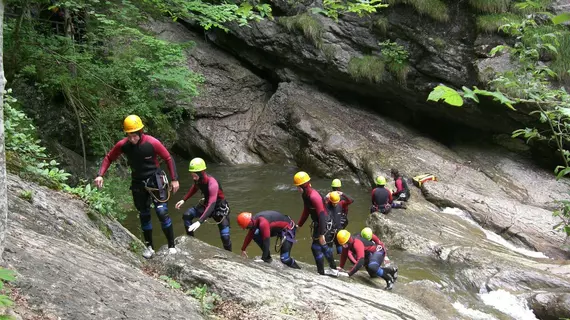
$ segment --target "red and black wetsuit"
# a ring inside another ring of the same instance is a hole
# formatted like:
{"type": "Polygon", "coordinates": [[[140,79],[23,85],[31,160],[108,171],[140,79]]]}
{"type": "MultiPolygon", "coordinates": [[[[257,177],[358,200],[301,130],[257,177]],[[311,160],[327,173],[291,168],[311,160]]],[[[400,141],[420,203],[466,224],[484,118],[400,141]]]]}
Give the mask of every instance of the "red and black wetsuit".
{"type": "MultiPolygon", "coordinates": [[[[199,190],[202,194],[204,198],[204,204],[195,206],[187,210],[183,215],[183,219],[186,229],[191,225],[193,219],[198,218],[201,224],[211,217],[217,222],[222,242],[225,249],[231,251],[230,227],[229,216],[229,207],[225,198],[222,187],[214,177],[204,171],[197,173],[200,177],[192,186],[182,200],[186,201],[191,197],[199,190]]],[[[188,235],[193,236],[193,232],[187,232],[188,235]]]]}
{"type": "Polygon", "coordinates": [[[342,229],[346,228],[346,227],[348,224],[348,206],[354,202],[353,198],[352,198],[344,193],[341,196],[341,200],[338,204],[342,207],[342,211],[345,217],[344,216],[344,220],[342,224],[342,229]]]}
{"type": "MultiPolygon", "coordinates": [[[[387,254],[387,250],[385,245],[374,233],[370,241],[374,242],[377,246],[381,246],[383,249],[385,254],[387,254]]],[[[349,250],[348,253],[348,259],[354,264],[358,263],[357,262],[357,260],[351,250],[349,250]]],[[[363,239],[360,235],[357,235],[356,237],[363,240],[367,240],[365,239],[363,239]]]]}
{"type": "Polygon", "coordinates": [[[397,200],[405,201],[409,200],[409,199],[411,195],[410,190],[406,181],[402,176],[398,176],[395,180],[396,191],[392,194],[397,200]]]}
{"type": "Polygon", "coordinates": [[[399,208],[402,206],[398,203],[394,203],[391,191],[386,188],[382,186],[378,186],[372,190],[371,196],[372,200],[372,205],[369,211],[372,213],[377,211],[386,214],[393,208],[399,208]]]}
{"type": "MultiPolygon", "coordinates": [[[[384,246],[383,244],[372,241],[365,240],[359,236],[354,237],[352,235],[343,248],[340,260],[340,267],[343,268],[345,264],[350,252],[353,256],[355,260],[355,264],[348,273],[350,277],[357,272],[365,263],[370,276],[376,276],[379,268],[383,261],[385,253],[384,246]]],[[[377,236],[375,240],[380,241],[377,236]]]]}
{"type": "Polygon", "coordinates": [[[299,268],[295,261],[290,255],[290,251],[294,242],[295,232],[295,223],[291,218],[276,211],[262,211],[252,217],[252,223],[249,231],[244,240],[241,250],[245,251],[252,239],[259,245],[262,250],[262,259],[266,262],[271,262],[270,247],[270,237],[283,237],[281,245],[280,254],[281,262],[288,266],[299,268]]]}
{"type": "Polygon", "coordinates": [[[333,236],[331,232],[332,226],[332,221],[325,210],[323,198],[318,192],[308,185],[308,186],[303,187],[302,200],[303,198],[304,207],[303,212],[299,220],[298,224],[301,228],[310,215],[312,220],[313,232],[312,234],[313,240],[311,247],[312,252],[316,262],[317,269],[319,274],[324,275],[324,265],[323,256],[326,257],[331,269],[336,269],[336,263],[334,259],[331,247],[326,243],[322,246],[319,241],[319,237],[325,235],[325,242],[329,242],[333,236]]]}
{"type": "Polygon", "coordinates": [[[163,181],[159,178],[162,173],[157,155],[166,161],[172,181],[178,180],[175,163],[173,159],[162,143],[152,136],[140,133],[140,141],[136,144],[129,143],[128,138],[121,139],[110,151],[104,158],[97,176],[103,176],[106,172],[112,162],[116,160],[121,154],[125,154],[132,172],[132,178],[131,187],[134,204],[140,214],[140,219],[146,245],[152,247],[152,226],[150,212],[150,204],[152,199],[163,230],[167,238],[169,247],[174,247],[174,239],[171,219],[168,214],[167,203],[158,201],[145,189],[145,183],[150,187],[160,189],[158,198],[162,201],[166,200],[167,194],[163,187],[163,181]]]}

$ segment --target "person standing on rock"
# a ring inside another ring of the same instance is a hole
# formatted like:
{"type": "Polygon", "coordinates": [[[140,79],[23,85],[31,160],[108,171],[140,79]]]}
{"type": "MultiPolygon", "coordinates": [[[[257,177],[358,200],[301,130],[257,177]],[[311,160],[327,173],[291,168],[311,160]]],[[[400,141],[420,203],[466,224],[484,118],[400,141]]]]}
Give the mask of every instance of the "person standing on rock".
{"type": "Polygon", "coordinates": [[[386,282],[386,289],[391,291],[398,276],[397,271],[398,271],[397,267],[386,267],[382,268],[381,265],[384,260],[385,252],[384,244],[380,245],[372,241],[366,240],[359,236],[354,237],[346,230],[340,230],[337,235],[337,240],[343,247],[342,254],[341,254],[339,271],[344,271],[343,269],[350,251],[354,257],[356,262],[352,269],[348,271],[348,275],[351,276],[355,274],[361,267],[365,265],[370,277],[382,277],[386,282]]]}
{"type": "Polygon", "coordinates": [[[189,167],[194,183],[182,200],[176,203],[175,207],[178,209],[191,197],[200,189],[203,196],[203,201],[201,201],[195,206],[187,210],[183,215],[183,219],[187,234],[194,237],[194,232],[211,216],[217,224],[224,249],[230,251],[232,250],[232,245],[230,237],[230,224],[229,217],[230,209],[221,186],[214,177],[206,173],[206,162],[201,158],[195,158],[190,161],[189,167]],[[191,223],[197,217],[198,221],[191,223]]]}
{"type": "Polygon", "coordinates": [[[280,247],[280,259],[283,264],[292,268],[300,269],[295,260],[291,257],[290,252],[295,241],[296,227],[295,222],[288,216],[276,211],[262,211],[252,216],[251,212],[243,212],[238,215],[237,220],[238,224],[243,229],[249,229],[248,233],[245,238],[241,250],[242,257],[248,258],[246,248],[253,239],[262,250],[262,254],[261,259],[269,264],[272,260],[270,253],[270,237],[276,237],[281,240],[280,247]]]}
{"type": "Polygon", "coordinates": [[[406,207],[405,203],[401,203],[393,202],[392,194],[390,190],[385,187],[386,183],[386,178],[383,176],[378,176],[375,180],[377,187],[372,190],[372,205],[370,208],[370,213],[377,212],[381,213],[386,214],[390,212],[392,208],[401,208],[405,209],[406,207]]]}
{"type": "MultiPolygon", "coordinates": [[[[341,187],[342,185],[340,180],[338,179],[334,179],[331,184],[331,186],[332,190],[338,192],[340,196],[340,200],[339,205],[341,206],[343,215],[341,221],[341,226],[340,224],[339,230],[341,229],[345,229],[347,226],[349,221],[348,220],[348,206],[354,202],[353,198],[352,198],[345,193],[341,191],[341,187]]],[[[327,199],[330,194],[330,192],[327,196],[327,199]]]]}
{"type": "Polygon", "coordinates": [[[396,199],[397,200],[403,201],[407,201],[410,199],[411,195],[410,190],[406,181],[400,174],[398,170],[392,167],[391,171],[391,175],[394,180],[396,189],[397,190],[392,193],[392,197],[396,199]]]}
{"type": "Polygon", "coordinates": [[[340,206],[341,199],[340,192],[336,191],[331,191],[325,198],[325,208],[328,214],[333,221],[333,232],[332,230],[333,237],[333,241],[336,246],[337,253],[340,254],[342,250],[342,245],[338,244],[336,238],[336,234],[338,230],[344,229],[343,225],[346,221],[346,215],[343,214],[341,204],[340,206]]]}
{"type": "Polygon", "coordinates": [[[123,128],[127,136],[116,144],[105,157],[95,179],[95,185],[99,188],[103,188],[103,176],[109,167],[121,154],[125,154],[132,172],[131,190],[135,207],[138,210],[146,248],[142,255],[149,260],[154,254],[150,206],[152,200],[156,213],[161,223],[162,229],[168,241],[169,253],[176,253],[172,223],[171,219],[168,214],[167,202],[169,195],[167,175],[160,168],[157,155],[167,162],[171,178],[172,193],[176,193],[179,188],[178,177],[174,160],[160,141],[153,137],[143,133],[144,126],[141,119],[135,115],[130,115],[124,119],[123,128]],[[158,191],[158,197],[150,191],[158,191]]]}
{"type": "Polygon", "coordinates": [[[336,263],[334,260],[332,249],[327,243],[332,242],[332,226],[333,222],[328,215],[324,207],[324,202],[322,196],[315,190],[311,186],[310,181],[310,177],[305,171],[299,171],[294,176],[294,184],[302,195],[304,205],[304,209],[298,222],[298,226],[302,227],[310,215],[312,222],[312,242],[311,249],[316,263],[318,274],[325,275],[323,255],[328,260],[330,268],[327,273],[334,276],[338,275],[336,268],[336,263]]]}

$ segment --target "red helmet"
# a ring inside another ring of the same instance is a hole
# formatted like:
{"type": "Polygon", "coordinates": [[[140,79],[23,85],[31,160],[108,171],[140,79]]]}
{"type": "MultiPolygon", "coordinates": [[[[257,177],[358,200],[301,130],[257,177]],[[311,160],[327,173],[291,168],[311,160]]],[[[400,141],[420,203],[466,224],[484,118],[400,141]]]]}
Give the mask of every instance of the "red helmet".
{"type": "Polygon", "coordinates": [[[239,224],[242,229],[246,229],[250,224],[252,220],[252,213],[248,212],[242,212],[237,216],[237,220],[238,226],[239,224]]]}

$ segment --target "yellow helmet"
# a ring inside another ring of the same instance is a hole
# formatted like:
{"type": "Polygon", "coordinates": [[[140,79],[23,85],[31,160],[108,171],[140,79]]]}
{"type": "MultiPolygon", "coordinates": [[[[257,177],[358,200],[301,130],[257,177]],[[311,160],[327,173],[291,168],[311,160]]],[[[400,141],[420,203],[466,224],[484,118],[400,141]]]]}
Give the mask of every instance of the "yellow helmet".
{"type": "Polygon", "coordinates": [[[378,176],[375,181],[377,185],[382,186],[386,185],[386,178],[383,176],[378,176]]]}
{"type": "Polygon", "coordinates": [[[123,125],[124,131],[125,133],[129,133],[136,132],[142,129],[143,129],[144,126],[139,116],[135,115],[128,115],[124,120],[123,125]]]}
{"type": "Polygon", "coordinates": [[[343,245],[347,243],[351,235],[348,231],[343,229],[343,230],[338,231],[337,236],[337,240],[340,245],[343,245]]]}
{"type": "Polygon", "coordinates": [[[189,164],[189,171],[192,172],[200,172],[206,170],[206,165],[205,161],[201,158],[195,158],[191,160],[189,164]]]}
{"type": "Polygon", "coordinates": [[[340,188],[342,185],[340,179],[334,179],[331,184],[331,187],[336,188],[340,188]]]}
{"type": "Polygon", "coordinates": [[[294,185],[296,186],[300,186],[310,181],[310,177],[307,173],[303,171],[298,171],[294,176],[294,185]]]}
{"type": "Polygon", "coordinates": [[[340,202],[340,196],[338,192],[334,191],[329,194],[329,199],[331,203],[336,204],[340,202]]]}

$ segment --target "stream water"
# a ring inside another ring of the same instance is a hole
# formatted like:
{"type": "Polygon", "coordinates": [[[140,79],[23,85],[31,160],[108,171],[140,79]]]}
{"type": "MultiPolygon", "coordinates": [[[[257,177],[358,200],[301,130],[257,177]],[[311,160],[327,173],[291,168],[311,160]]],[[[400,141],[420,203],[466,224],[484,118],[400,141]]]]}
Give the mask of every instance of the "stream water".
{"type": "MultiPolygon", "coordinates": [[[[239,254],[246,232],[238,226],[235,219],[240,212],[247,211],[254,213],[265,210],[276,210],[291,217],[297,221],[303,209],[302,199],[296,188],[292,183],[293,177],[298,168],[291,166],[268,165],[252,166],[228,166],[208,164],[208,172],[220,182],[231,208],[231,237],[233,245],[233,252],[239,254]]],[[[392,262],[397,264],[400,269],[399,282],[407,282],[429,280],[447,286],[456,282],[454,278],[455,271],[453,266],[431,258],[391,249],[388,243],[389,256],[392,262]]],[[[450,289],[449,293],[457,311],[467,317],[475,319],[503,319],[506,312],[498,313],[497,307],[492,305],[493,299],[489,293],[450,289]]],[[[365,226],[369,214],[370,198],[370,190],[349,179],[342,179],[342,191],[353,197],[355,201],[349,208],[349,224],[347,229],[352,233],[358,233],[365,226]]],[[[180,189],[168,202],[170,215],[173,221],[175,237],[185,234],[182,216],[183,212],[195,204],[201,197],[200,192],[187,201],[179,211],[174,208],[176,202],[181,199],[193,183],[190,175],[187,170],[188,161],[181,161],[177,163],[180,179],[180,189]]],[[[297,233],[297,243],[293,246],[292,255],[295,259],[314,265],[314,260],[310,248],[310,225],[308,221],[297,233]]],[[[222,247],[217,226],[212,222],[203,224],[197,231],[196,237],[214,246],[222,247]]],[[[123,224],[138,237],[142,238],[137,211],[131,211],[123,224]]],[[[160,228],[160,224],[153,210],[152,221],[154,229],[153,238],[156,248],[166,244],[166,240],[160,228]]],[[[329,193],[331,180],[312,177],[312,185],[323,194],[329,193]]],[[[495,245],[502,245],[506,251],[512,245],[507,242],[499,243],[502,238],[485,230],[486,237],[495,245]]],[[[459,211],[446,209],[444,214],[449,214],[450,219],[455,219],[468,225],[475,222],[467,222],[459,211]]],[[[247,250],[250,259],[262,253],[259,247],[252,241],[247,250]]],[[[517,304],[506,306],[514,314],[527,311],[523,303],[517,304]]],[[[472,232],[482,233],[481,228],[474,224],[472,232]]],[[[392,210],[391,215],[402,214],[400,210],[392,210]]],[[[370,283],[383,288],[383,283],[370,283]]],[[[513,296],[509,296],[514,301],[519,301],[513,296]]],[[[335,254],[337,261],[339,256],[335,254]]]]}

